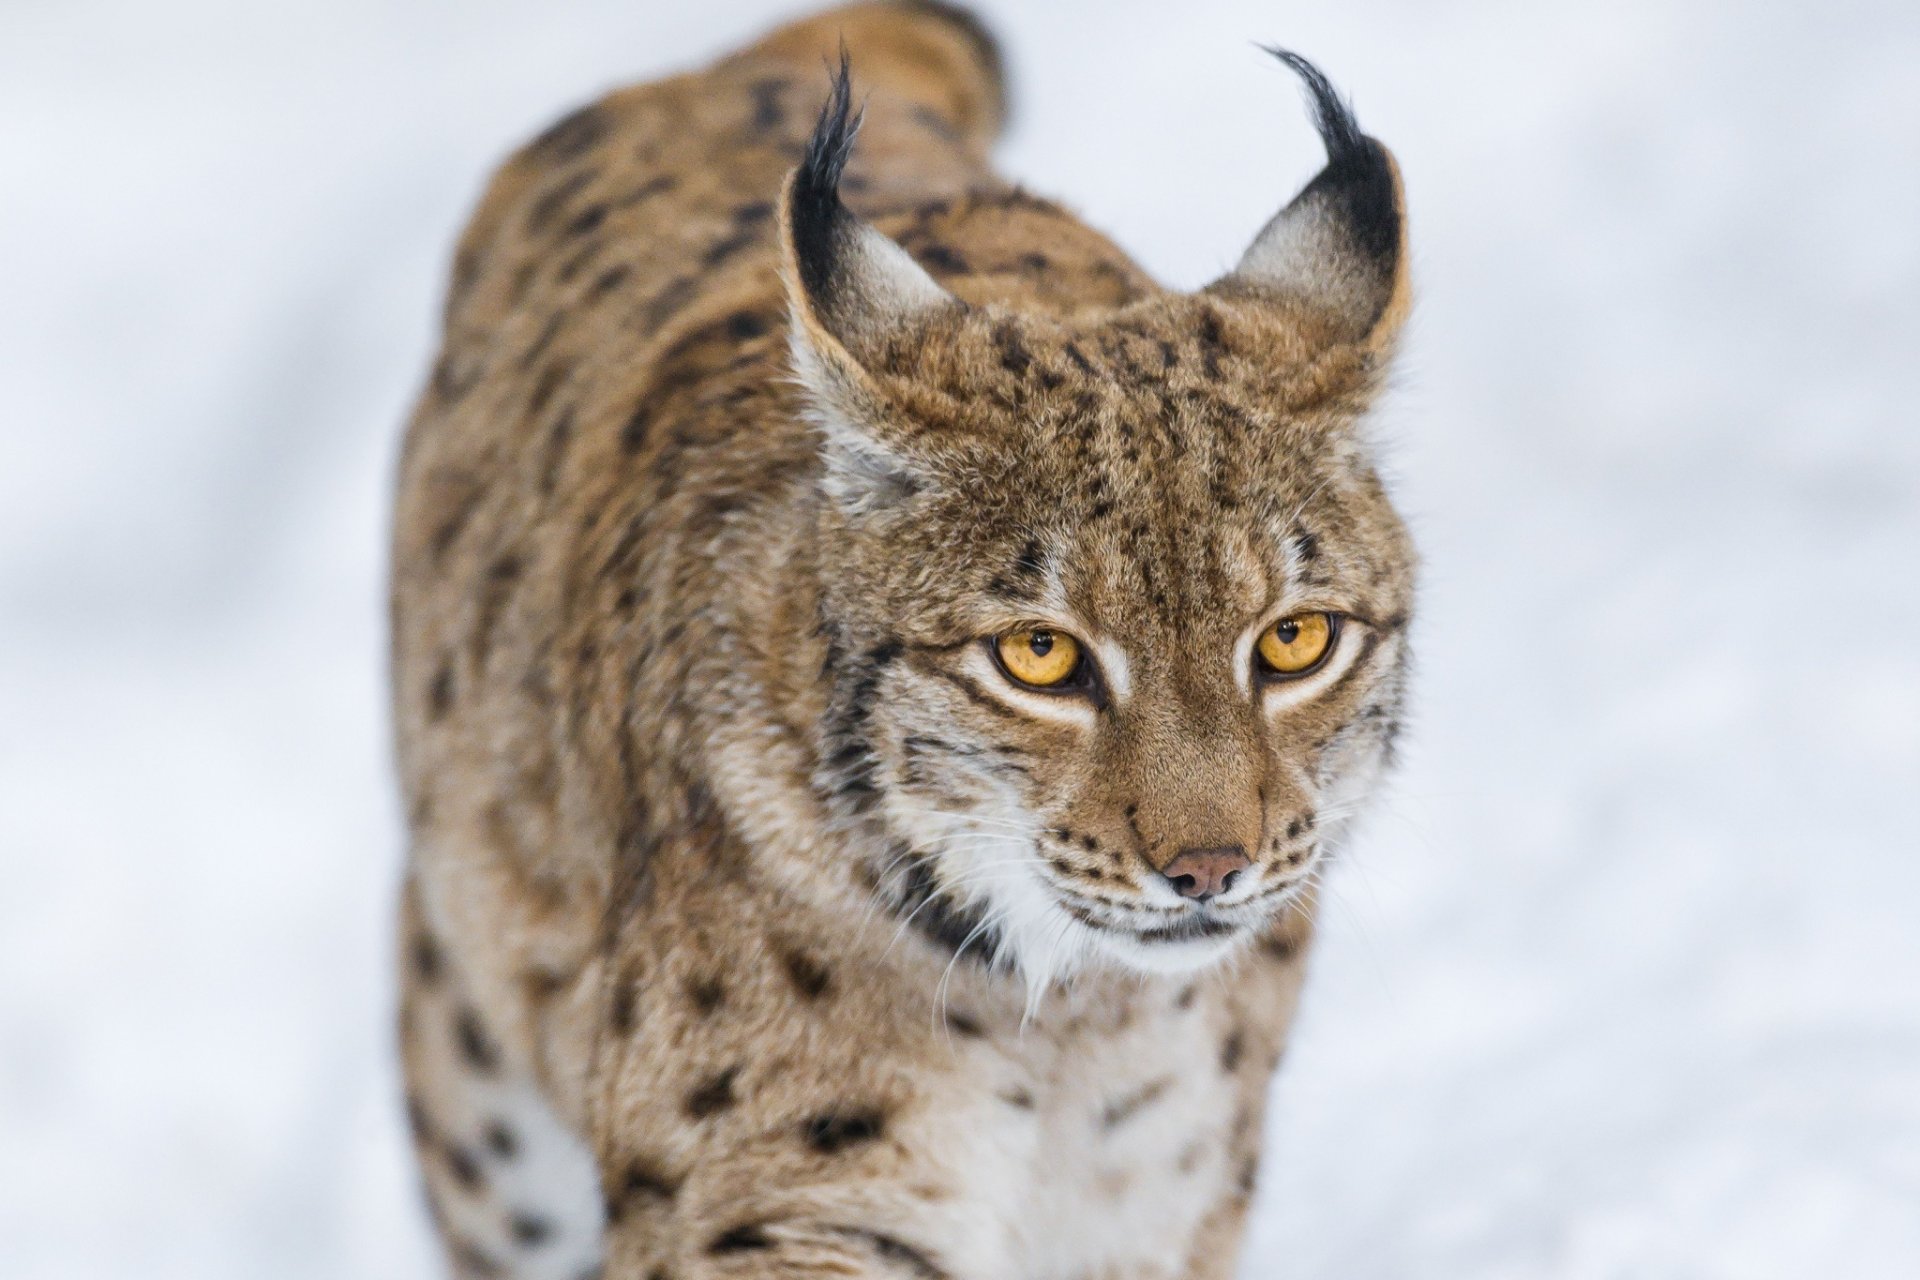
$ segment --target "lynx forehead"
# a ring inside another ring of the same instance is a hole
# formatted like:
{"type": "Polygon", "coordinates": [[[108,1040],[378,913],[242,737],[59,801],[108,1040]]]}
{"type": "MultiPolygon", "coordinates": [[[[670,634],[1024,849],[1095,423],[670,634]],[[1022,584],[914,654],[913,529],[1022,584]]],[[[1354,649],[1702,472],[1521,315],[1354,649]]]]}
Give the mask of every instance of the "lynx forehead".
{"type": "Polygon", "coordinates": [[[561,120],[503,167],[458,247],[441,356],[409,431],[401,469],[393,590],[396,719],[412,830],[402,1022],[413,1119],[435,1213],[456,1267],[468,1275],[1058,1277],[1226,1276],[1256,1171],[1265,1082],[1280,1054],[1310,933],[1314,880],[1390,757],[1403,697],[1415,557],[1377,476],[1363,424],[1407,308],[1403,204],[1395,166],[1310,63],[1275,51],[1306,83],[1329,159],[1222,279],[1196,294],[1169,293],[1066,211],[996,179],[985,158],[1004,111],[997,49],[974,18],[944,3],[866,3],[791,25],[703,71],[616,93],[561,120]]]}

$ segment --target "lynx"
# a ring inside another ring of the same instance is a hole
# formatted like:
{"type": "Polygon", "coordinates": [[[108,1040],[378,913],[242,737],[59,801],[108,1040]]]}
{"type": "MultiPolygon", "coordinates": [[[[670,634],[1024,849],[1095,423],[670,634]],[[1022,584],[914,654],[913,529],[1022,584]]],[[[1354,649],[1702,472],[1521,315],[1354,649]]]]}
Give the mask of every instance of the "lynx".
{"type": "Polygon", "coordinates": [[[1005,110],[997,46],[976,19],[944,3],[865,3],[790,25],[705,70],[615,93],[562,119],[504,164],[457,247],[440,355],[402,451],[393,569],[394,701],[412,844],[403,902],[401,1031],[412,1125],[434,1217],[459,1275],[644,1280],[864,1276],[914,1280],[1218,1280],[1233,1273],[1260,1157],[1263,1108],[1301,985],[1318,877],[1390,758],[1404,695],[1415,554],[1376,472],[1366,424],[1409,302],[1398,170],[1312,64],[1274,51],[1307,84],[1328,162],[1217,282],[1195,293],[1170,292],[1064,209],[996,178],[987,157],[1005,110]]]}

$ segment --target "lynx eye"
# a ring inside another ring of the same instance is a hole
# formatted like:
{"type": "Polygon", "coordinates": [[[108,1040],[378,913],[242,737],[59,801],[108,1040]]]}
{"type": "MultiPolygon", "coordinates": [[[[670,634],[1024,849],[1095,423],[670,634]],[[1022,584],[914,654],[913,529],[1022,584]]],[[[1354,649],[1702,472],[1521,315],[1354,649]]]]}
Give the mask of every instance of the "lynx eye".
{"type": "Polygon", "coordinates": [[[1042,689],[1056,688],[1065,684],[1079,671],[1081,664],[1081,645],[1066,633],[1040,627],[1018,629],[1002,634],[992,644],[1001,668],[1018,683],[1042,689]]]}
{"type": "Polygon", "coordinates": [[[1338,623],[1334,615],[1323,612],[1310,612],[1283,618],[1260,635],[1257,647],[1262,663],[1269,672],[1283,676],[1305,675],[1319,666],[1331,650],[1338,631],[1338,623]]]}

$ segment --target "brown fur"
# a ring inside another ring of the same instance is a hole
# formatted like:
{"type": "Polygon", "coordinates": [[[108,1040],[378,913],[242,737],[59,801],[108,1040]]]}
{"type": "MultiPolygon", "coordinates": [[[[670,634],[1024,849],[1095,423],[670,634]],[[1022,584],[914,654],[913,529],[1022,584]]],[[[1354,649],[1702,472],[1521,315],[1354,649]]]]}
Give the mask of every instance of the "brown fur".
{"type": "Polygon", "coordinates": [[[1258,1156],[1266,1081],[1284,1046],[1310,930],[1310,875],[1385,753],[1397,721],[1414,559],[1357,431],[1405,303],[1404,269],[1358,339],[1306,296],[1239,278],[1191,297],[1164,292],[1100,235],[985,168],[1002,101],[990,44],[943,5],[865,4],[791,26],[707,70],[616,93],[557,124],[504,165],[459,246],[441,356],[406,439],[394,541],[394,697],[412,837],[403,1028],[413,1113],[435,1212],[464,1274],[534,1274],[551,1241],[496,1190],[523,1137],[490,1129],[489,1092],[518,1081],[593,1152],[603,1203],[606,1275],[644,1280],[731,1275],[1196,1279],[1230,1275],[1258,1156]],[[870,106],[842,194],[961,303],[899,323],[847,317],[803,287],[782,193],[826,92],[820,61],[844,40],[870,106]],[[1180,848],[1243,844],[1270,894],[1207,973],[1154,973],[1100,952],[1102,930],[1153,919],[1142,893],[1180,848]],[[1127,693],[1070,712],[993,683],[981,638],[1065,611],[1084,634],[1125,651],[1127,693]],[[1281,705],[1244,686],[1229,655],[1284,592],[1348,614],[1349,665],[1314,696],[1281,705]],[[968,863],[967,848],[1021,849],[1073,902],[1059,964],[995,916],[1000,869],[968,863]],[[849,479],[836,432],[902,474],[849,479]]]}

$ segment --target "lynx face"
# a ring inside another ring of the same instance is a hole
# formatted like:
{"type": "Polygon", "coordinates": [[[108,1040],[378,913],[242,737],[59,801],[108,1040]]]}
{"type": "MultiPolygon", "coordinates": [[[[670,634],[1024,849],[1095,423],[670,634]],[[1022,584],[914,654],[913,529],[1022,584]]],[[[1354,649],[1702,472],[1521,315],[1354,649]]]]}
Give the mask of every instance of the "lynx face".
{"type": "Polygon", "coordinates": [[[827,454],[825,626],[833,642],[835,692],[821,785],[889,851],[870,874],[903,915],[1005,957],[1039,983],[1095,954],[1151,971],[1200,967],[1262,931],[1303,892],[1390,754],[1403,692],[1414,558],[1359,429],[1406,302],[1398,187],[1388,153],[1360,133],[1326,85],[1310,74],[1330,165],[1265,229],[1235,272],[1196,296],[1167,296],[1072,321],[967,305],[943,291],[900,248],[841,208],[832,189],[851,137],[844,98],[831,107],[783,208],[796,366],[812,395],[827,454]]]}

